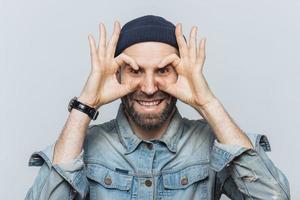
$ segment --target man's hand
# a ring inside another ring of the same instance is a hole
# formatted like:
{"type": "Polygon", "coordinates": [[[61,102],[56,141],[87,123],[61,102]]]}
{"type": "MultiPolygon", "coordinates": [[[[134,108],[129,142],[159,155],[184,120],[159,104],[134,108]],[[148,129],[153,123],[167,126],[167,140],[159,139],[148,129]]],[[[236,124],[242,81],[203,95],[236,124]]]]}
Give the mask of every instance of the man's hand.
{"type": "Polygon", "coordinates": [[[163,68],[169,64],[173,65],[178,75],[177,82],[173,84],[166,84],[163,80],[159,80],[159,88],[186,103],[194,107],[201,107],[212,101],[215,97],[211,91],[204,76],[202,72],[205,59],[205,45],[206,39],[202,39],[199,43],[199,48],[197,51],[197,27],[193,27],[190,33],[188,44],[185,41],[182,31],[182,26],[180,23],[176,25],[176,30],[175,30],[177,42],[179,47],[180,59],[176,54],[172,54],[167,57],[160,62],[159,68],[163,68]]]}
{"type": "Polygon", "coordinates": [[[185,41],[183,36],[181,24],[176,24],[176,37],[179,48],[180,58],[175,54],[173,54],[167,57],[160,62],[159,67],[163,67],[169,64],[173,65],[178,75],[176,83],[167,85],[163,80],[157,80],[159,83],[159,88],[172,95],[195,108],[209,124],[212,128],[216,137],[220,143],[237,145],[249,148],[253,147],[250,140],[234,122],[218,99],[214,95],[211,91],[202,73],[205,59],[205,45],[206,39],[202,39],[199,43],[199,50],[197,50],[197,42],[196,37],[197,31],[197,27],[193,27],[190,33],[188,44],[185,41]]]}
{"type": "Polygon", "coordinates": [[[92,66],[91,71],[79,98],[78,99],[83,102],[91,106],[98,108],[102,105],[106,104],[127,94],[135,90],[138,85],[137,81],[133,81],[126,83],[119,84],[115,73],[119,73],[118,69],[124,64],[128,64],[137,71],[139,68],[135,61],[131,58],[123,53],[118,56],[114,58],[115,51],[121,28],[119,22],[115,20],[113,34],[108,44],[106,46],[106,30],[104,24],[100,23],[99,27],[100,31],[99,45],[96,48],[95,40],[92,35],[88,36],[89,41],[91,57],[91,62],[92,66]]]}

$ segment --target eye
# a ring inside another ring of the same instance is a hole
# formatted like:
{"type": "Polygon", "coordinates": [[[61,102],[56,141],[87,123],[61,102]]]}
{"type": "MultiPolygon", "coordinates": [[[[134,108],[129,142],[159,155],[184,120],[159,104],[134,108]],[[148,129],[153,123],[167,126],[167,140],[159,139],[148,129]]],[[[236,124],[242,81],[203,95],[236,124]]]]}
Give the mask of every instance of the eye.
{"type": "Polygon", "coordinates": [[[169,72],[169,67],[167,66],[165,67],[157,69],[159,70],[157,71],[161,74],[165,74],[169,72]]]}
{"type": "Polygon", "coordinates": [[[139,70],[132,69],[134,68],[130,68],[129,71],[130,73],[137,74],[141,73],[141,72],[140,68],[139,70]]]}

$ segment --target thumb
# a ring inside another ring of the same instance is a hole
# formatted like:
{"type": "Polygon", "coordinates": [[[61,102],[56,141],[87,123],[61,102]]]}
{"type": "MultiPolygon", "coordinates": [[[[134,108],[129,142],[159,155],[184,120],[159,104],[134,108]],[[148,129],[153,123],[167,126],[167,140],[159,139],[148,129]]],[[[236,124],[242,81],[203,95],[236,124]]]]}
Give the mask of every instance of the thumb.
{"type": "Polygon", "coordinates": [[[156,80],[158,84],[158,88],[163,91],[168,93],[169,94],[173,96],[176,96],[175,84],[167,84],[164,80],[160,79],[158,79],[156,80]]]}

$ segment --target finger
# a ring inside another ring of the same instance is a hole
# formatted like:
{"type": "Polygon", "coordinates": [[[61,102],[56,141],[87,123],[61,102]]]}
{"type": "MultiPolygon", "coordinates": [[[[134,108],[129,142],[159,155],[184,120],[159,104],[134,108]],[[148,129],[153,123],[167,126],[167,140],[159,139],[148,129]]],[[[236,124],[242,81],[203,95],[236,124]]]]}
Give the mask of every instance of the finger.
{"type": "Polygon", "coordinates": [[[185,40],[183,36],[182,27],[181,23],[178,23],[176,26],[175,33],[177,42],[179,49],[181,59],[182,58],[184,58],[188,56],[188,47],[185,40]]]}
{"type": "Polygon", "coordinates": [[[88,37],[90,49],[90,52],[92,63],[95,63],[97,60],[97,54],[96,43],[94,37],[90,34],[89,33],[88,37]]]}
{"type": "Polygon", "coordinates": [[[115,53],[116,46],[119,38],[121,28],[120,27],[120,23],[117,21],[115,21],[114,25],[114,29],[113,34],[110,41],[109,42],[107,49],[107,57],[109,58],[113,58],[115,53]]]}
{"type": "Polygon", "coordinates": [[[197,43],[197,29],[199,29],[195,26],[193,26],[193,28],[191,30],[189,38],[189,56],[192,62],[195,62],[197,57],[197,47],[196,49],[197,43]]]}
{"type": "Polygon", "coordinates": [[[170,55],[166,57],[159,63],[158,68],[162,68],[170,64],[173,66],[174,66],[174,67],[178,73],[181,72],[180,66],[179,64],[181,60],[176,54],[170,54],[170,55]]]}
{"type": "Polygon", "coordinates": [[[134,59],[127,55],[123,53],[120,54],[120,55],[115,58],[115,60],[118,66],[116,67],[120,67],[124,65],[128,64],[133,68],[136,70],[140,69],[139,68],[139,67],[135,61],[134,59]]]}
{"type": "Polygon", "coordinates": [[[105,57],[106,47],[106,29],[104,24],[102,23],[100,23],[99,26],[100,35],[99,38],[98,53],[99,57],[102,59],[106,58],[105,57]]]}
{"type": "Polygon", "coordinates": [[[199,43],[199,50],[197,58],[197,61],[196,62],[202,65],[203,65],[206,57],[205,47],[206,43],[206,38],[203,38],[199,43]]]}
{"type": "Polygon", "coordinates": [[[88,38],[89,42],[90,50],[91,53],[95,54],[97,51],[95,43],[95,39],[93,38],[92,34],[88,34],[88,38]]]}

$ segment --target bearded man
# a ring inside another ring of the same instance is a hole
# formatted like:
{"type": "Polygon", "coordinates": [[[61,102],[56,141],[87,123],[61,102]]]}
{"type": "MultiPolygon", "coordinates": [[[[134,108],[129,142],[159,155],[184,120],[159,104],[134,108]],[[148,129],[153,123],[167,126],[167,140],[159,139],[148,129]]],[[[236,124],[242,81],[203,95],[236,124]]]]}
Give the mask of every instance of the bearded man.
{"type": "Polygon", "coordinates": [[[29,166],[41,166],[39,173],[26,196],[26,200],[47,199],[56,200],[60,199],[121,200],[137,199],[144,200],[163,199],[182,200],[197,200],[220,199],[222,193],[235,200],[250,199],[290,199],[289,185],[286,177],[272,162],[265,151],[270,151],[270,145],[265,135],[243,132],[226,111],[219,99],[213,94],[203,74],[203,68],[205,60],[205,37],[197,43],[197,27],[193,25],[188,40],[184,37],[181,22],[175,25],[161,16],[147,15],[132,20],[121,27],[119,22],[115,21],[113,34],[110,40],[106,43],[106,29],[104,24],[100,22],[100,36],[98,46],[92,34],[88,36],[91,54],[91,72],[78,98],[74,97],[69,104],[70,113],[63,129],[57,141],[44,150],[33,153],[29,162],[29,166]],[[121,98],[116,118],[101,124],[89,125],[90,121],[97,119],[99,107],[121,98]],[[177,99],[193,107],[203,117],[197,120],[193,120],[182,117],[176,105],[177,99]]]}

